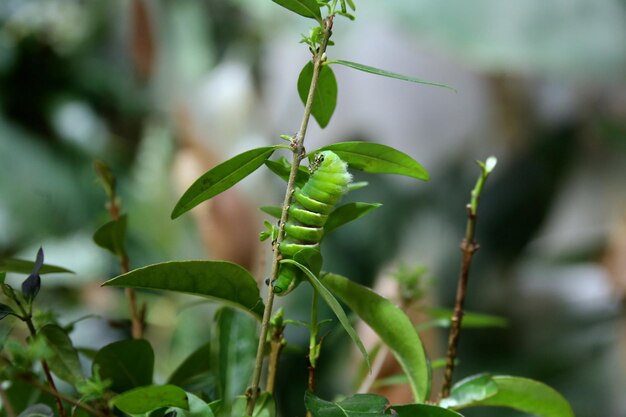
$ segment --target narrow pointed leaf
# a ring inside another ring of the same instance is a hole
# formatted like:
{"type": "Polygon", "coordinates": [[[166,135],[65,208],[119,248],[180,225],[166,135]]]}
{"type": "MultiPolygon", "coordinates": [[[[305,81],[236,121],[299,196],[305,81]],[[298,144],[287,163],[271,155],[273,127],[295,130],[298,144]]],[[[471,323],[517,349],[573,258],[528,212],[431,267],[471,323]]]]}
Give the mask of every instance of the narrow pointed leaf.
{"type": "Polygon", "coordinates": [[[187,190],[180,199],[173,210],[170,218],[174,219],[201,203],[215,196],[228,189],[249,175],[262,165],[266,159],[270,157],[275,150],[284,146],[284,144],[253,149],[240,154],[216,166],[197,179],[187,190]]]}
{"type": "Polygon", "coordinates": [[[405,153],[388,146],[380,144],[367,142],[353,141],[351,142],[341,142],[326,146],[316,151],[330,150],[337,154],[341,159],[348,163],[351,168],[371,173],[379,173],[403,175],[423,180],[427,180],[430,176],[423,167],[416,161],[405,153]]]}
{"type": "MultiPolygon", "coordinates": [[[[274,173],[284,180],[284,181],[288,181],[290,174],[291,164],[286,158],[282,157],[275,161],[269,159],[264,162],[267,167],[274,173]]],[[[299,166],[295,181],[295,186],[302,188],[308,179],[309,177],[309,170],[303,166],[299,166]]]]}
{"type": "Polygon", "coordinates": [[[357,394],[338,402],[324,401],[309,391],[305,391],[305,405],[307,409],[315,417],[389,417],[385,412],[389,402],[385,397],[373,394],[357,394]]]}
{"type": "Polygon", "coordinates": [[[336,315],[341,325],[346,331],[364,357],[369,367],[370,365],[368,354],[360,338],[352,326],[342,307],[333,295],[317,277],[307,268],[301,264],[291,259],[285,259],[280,262],[283,263],[290,263],[295,265],[303,271],[313,287],[336,315]]]}
{"type": "Polygon", "coordinates": [[[125,257],[126,255],[125,241],[127,222],[127,216],[123,215],[119,219],[108,222],[102,226],[94,233],[93,238],[94,242],[99,246],[110,251],[110,252],[119,257],[125,257]]]}
{"type": "Polygon", "coordinates": [[[368,288],[353,282],[342,276],[334,274],[327,274],[322,279],[323,283],[344,302],[366,323],[373,329],[394,354],[402,368],[408,377],[412,393],[416,402],[423,402],[429,397],[429,373],[427,359],[420,339],[411,322],[403,311],[387,299],[377,294],[368,288]]]}
{"type": "Polygon", "coordinates": [[[39,274],[31,274],[24,280],[21,287],[21,291],[24,297],[28,302],[32,302],[36,297],[41,287],[41,278],[39,274]]]}
{"type": "Polygon", "coordinates": [[[45,339],[49,348],[54,352],[52,358],[48,363],[52,372],[59,378],[73,385],[75,385],[84,379],[78,353],[72,344],[71,340],[65,331],[59,326],[50,324],[41,328],[39,332],[45,339]]]}
{"type": "Polygon", "coordinates": [[[7,315],[13,315],[17,317],[19,317],[11,307],[5,304],[1,303],[0,304],[0,320],[4,319],[7,315]]]}
{"type": "Polygon", "coordinates": [[[324,227],[324,236],[344,225],[363,216],[368,213],[382,206],[382,204],[374,203],[355,202],[345,204],[338,207],[333,211],[330,214],[324,227]]]}
{"type": "Polygon", "coordinates": [[[316,0],[271,0],[274,2],[293,12],[305,17],[312,18],[321,21],[322,18],[320,9],[318,4],[316,0]]]}
{"type": "Polygon", "coordinates": [[[217,366],[222,398],[228,403],[239,394],[245,391],[250,381],[250,377],[254,370],[254,365],[258,342],[256,321],[244,313],[228,308],[222,308],[217,315],[217,325],[219,349],[219,353],[217,366]]]}
{"type": "Polygon", "coordinates": [[[434,405],[422,404],[409,404],[405,405],[395,405],[390,408],[396,412],[397,417],[463,417],[462,415],[454,411],[434,405]]]}
{"type": "Polygon", "coordinates": [[[280,207],[274,206],[264,206],[259,208],[261,209],[260,210],[269,215],[279,220],[282,214],[282,210],[280,207]]]}
{"type": "Polygon", "coordinates": [[[44,253],[42,248],[40,247],[38,250],[36,257],[36,260],[31,271],[31,275],[37,275],[39,274],[44,262],[44,253]]]}
{"type": "MultiPolygon", "coordinates": [[[[328,124],[334,112],[336,106],[338,89],[335,76],[331,68],[327,66],[321,66],[319,76],[312,105],[311,112],[321,128],[325,128],[328,124]]],[[[298,79],[297,86],[298,92],[303,104],[306,104],[313,75],[314,66],[312,62],[308,62],[304,67],[301,72],[298,79]]]]}
{"type": "Polygon", "coordinates": [[[249,313],[259,320],[262,316],[264,308],[256,282],[249,272],[237,264],[224,261],[175,261],[156,264],[137,269],[109,280],[101,285],[106,286],[112,286],[172,291],[196,295],[220,301],[249,313]]]}
{"type": "Polygon", "coordinates": [[[420,79],[392,72],[369,66],[349,61],[341,60],[332,60],[326,62],[326,65],[334,64],[338,64],[342,65],[368,73],[381,76],[407,81],[415,83],[441,87],[457,92],[453,87],[440,83],[420,79]]]}
{"type": "MultiPolygon", "coordinates": [[[[505,327],[509,324],[506,318],[499,316],[465,311],[463,314],[462,325],[463,328],[474,328],[497,327],[505,327]]],[[[440,308],[431,308],[426,311],[428,315],[434,318],[439,319],[441,324],[449,327],[453,314],[453,310],[440,308]]]]}
{"type": "Polygon", "coordinates": [[[92,368],[95,372],[96,368],[102,380],[109,379],[112,384],[110,388],[113,392],[121,393],[137,387],[148,385],[152,384],[154,361],[154,353],[150,344],[145,339],[131,339],[115,342],[105,346],[98,351],[93,361],[92,368]]]}
{"type": "Polygon", "coordinates": [[[151,385],[133,389],[125,392],[117,396],[112,399],[112,404],[119,409],[130,415],[148,413],[154,410],[165,407],[175,407],[183,409],[188,409],[189,405],[186,392],[174,385],[165,385],[161,386],[151,385]]]}
{"type": "MultiPolygon", "coordinates": [[[[31,261],[16,259],[7,259],[0,259],[0,272],[11,272],[25,274],[29,274],[35,265],[35,263],[31,261]]],[[[54,273],[74,273],[74,272],[65,268],[53,265],[43,264],[39,270],[38,274],[40,275],[54,273]]]]}
{"type": "Polygon", "coordinates": [[[540,417],[574,417],[574,414],[567,400],[552,388],[540,382],[531,379],[509,376],[490,376],[480,375],[476,377],[471,377],[459,382],[454,386],[450,397],[442,401],[441,405],[456,409],[478,406],[487,406],[506,407],[514,409],[540,417]]]}

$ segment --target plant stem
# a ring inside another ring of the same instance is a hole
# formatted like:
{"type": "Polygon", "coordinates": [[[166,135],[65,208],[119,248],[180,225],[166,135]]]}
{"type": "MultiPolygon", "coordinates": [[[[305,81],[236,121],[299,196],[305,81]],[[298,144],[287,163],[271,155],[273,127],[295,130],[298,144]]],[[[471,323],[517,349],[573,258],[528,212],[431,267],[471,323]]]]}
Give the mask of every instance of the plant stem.
{"type": "Polygon", "coordinates": [[[284,237],[284,231],[290,205],[295,188],[295,181],[300,163],[306,154],[303,145],[312,109],[313,101],[319,77],[321,67],[325,58],[325,51],[332,33],[333,19],[332,14],[324,20],[323,36],[319,49],[314,52],[314,65],[311,83],[300,128],[293,140],[291,146],[293,153],[292,163],[283,204],[277,239],[273,246],[273,254],[268,297],[263,315],[255,364],[251,385],[247,392],[248,400],[246,410],[246,415],[251,416],[260,391],[259,386],[264,356],[265,346],[273,304],[274,296],[272,281],[276,278],[279,268],[279,262],[281,258],[278,248],[284,237]]]}
{"type": "Polygon", "coordinates": [[[110,417],[110,415],[90,406],[89,404],[83,403],[76,399],[52,389],[49,387],[32,378],[25,376],[20,377],[20,379],[25,382],[42,391],[54,396],[57,402],[64,401],[70,404],[82,409],[87,412],[97,417],[110,417]]]}
{"type": "Polygon", "coordinates": [[[0,384],[0,399],[2,402],[7,417],[16,417],[16,414],[11,402],[6,392],[2,387],[0,384]]]}
{"type": "Polygon", "coordinates": [[[318,293],[313,290],[311,309],[310,328],[309,326],[310,334],[310,339],[308,359],[309,364],[308,365],[309,374],[308,379],[308,389],[310,392],[314,392],[316,387],[316,373],[317,360],[319,356],[319,350],[320,346],[317,340],[319,330],[318,317],[318,293]]]}
{"type": "Polygon", "coordinates": [[[451,321],[451,327],[449,335],[447,356],[444,374],[444,381],[440,393],[439,399],[449,397],[452,384],[452,380],[460,334],[461,325],[464,312],[464,305],[467,289],[470,267],[474,253],[478,250],[479,246],[475,240],[475,233],[477,218],[478,202],[484,185],[488,176],[495,165],[495,158],[491,161],[488,160],[488,165],[478,162],[482,170],[475,186],[471,193],[471,198],[470,203],[466,205],[467,213],[467,219],[465,236],[460,246],[462,253],[462,258],[456,293],[455,307],[451,321]]]}
{"type": "MultiPolygon", "coordinates": [[[[45,360],[41,360],[41,364],[49,386],[50,393],[54,395],[55,397],[56,404],[60,417],[66,417],[65,411],[61,402],[57,394],[59,394],[53,379],[48,365],[45,360]]],[[[36,330],[32,321],[31,313],[27,314],[19,303],[18,305],[24,314],[23,319],[26,323],[32,338],[36,338],[36,330]]]]}
{"type": "MultiPolygon", "coordinates": [[[[125,295],[128,301],[131,318],[131,334],[134,340],[143,338],[144,326],[143,316],[138,312],[136,298],[134,289],[130,288],[125,288],[125,295]]],[[[112,220],[118,221],[120,217],[120,206],[115,193],[112,193],[109,203],[107,205],[112,220]]],[[[128,255],[124,252],[119,257],[119,262],[122,273],[128,273],[130,270],[128,255]]]]}
{"type": "Polygon", "coordinates": [[[273,394],[277,372],[277,369],[280,355],[286,343],[284,336],[284,325],[281,324],[275,327],[270,343],[270,350],[268,366],[268,371],[266,385],[266,390],[271,394],[273,394]]]}

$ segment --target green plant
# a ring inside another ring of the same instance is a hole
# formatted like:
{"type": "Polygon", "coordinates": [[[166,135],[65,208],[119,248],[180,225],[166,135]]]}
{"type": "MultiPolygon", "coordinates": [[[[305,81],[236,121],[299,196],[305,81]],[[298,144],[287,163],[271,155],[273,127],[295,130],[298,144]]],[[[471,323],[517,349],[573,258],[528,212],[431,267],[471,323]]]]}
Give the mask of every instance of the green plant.
{"type": "MultiPolygon", "coordinates": [[[[376,203],[349,203],[335,207],[342,195],[367,184],[350,182],[348,170],[401,175],[425,181],[429,174],[411,156],[382,144],[362,142],[341,142],[307,152],[304,143],[311,115],[322,128],[330,122],[336,105],[337,85],[331,66],[337,64],[375,74],[423,84],[449,87],[347,61],[326,58],[336,15],[354,19],[355,6],[352,0],[273,0],[285,8],[318,23],[302,40],[313,54],[300,73],[296,87],[305,107],[299,130],[292,136],[282,136],[288,143],[247,150],[207,171],[187,190],[171,212],[175,219],[199,204],[223,192],[264,165],[288,182],[282,207],[265,207],[264,211],[279,219],[277,227],[268,222],[261,238],[271,240],[273,255],[266,299],[262,301],[256,279],[241,266],[225,261],[172,261],[130,270],[125,247],[126,217],[122,215],[113,175],[102,163],[95,166],[109,198],[107,205],[112,219],[94,234],[95,242],[118,257],[122,274],[102,284],[126,288],[131,314],[133,338],[106,345],[92,355],[92,373],[85,378],[69,335],[71,329],[50,322],[37,327],[33,321],[33,303],[41,286],[40,274],[60,270],[43,264],[43,250],[39,251],[35,263],[2,262],[3,271],[30,272],[19,294],[3,282],[3,291],[13,305],[0,304],[0,318],[14,316],[25,323],[30,333],[25,349],[9,340],[2,354],[2,379],[14,382],[8,390],[0,389],[6,415],[13,417],[17,414],[11,404],[22,394],[11,391],[21,382],[49,396],[19,415],[54,414],[46,402],[52,398],[60,417],[79,411],[101,417],[113,415],[115,407],[128,414],[199,416],[276,416],[273,392],[280,353],[285,344],[284,328],[291,323],[281,309],[272,316],[274,295],[287,296],[304,280],[313,287],[310,321],[306,325],[310,334],[307,358],[309,373],[308,386],[303,388],[304,403],[309,414],[316,417],[379,415],[451,417],[461,415],[456,411],[470,406],[507,406],[545,417],[568,417],[574,415],[566,401],[557,393],[540,382],[508,376],[476,375],[451,386],[471,260],[476,249],[475,230],[479,197],[489,174],[495,166],[495,157],[479,164],[482,170],[471,197],[455,311],[442,324],[451,326],[444,385],[437,403],[431,403],[431,367],[416,329],[403,310],[375,292],[340,275],[324,271],[319,245],[325,235],[381,206],[376,203]],[[327,401],[315,396],[317,366],[322,345],[318,307],[320,297],[328,305],[363,356],[367,368],[381,354],[380,349],[367,352],[337,297],[378,334],[384,347],[394,354],[405,374],[400,381],[409,385],[413,398],[412,404],[392,405],[382,396],[360,393],[338,401],[327,401]],[[153,377],[155,356],[150,343],[143,339],[143,308],[137,308],[134,292],[136,288],[188,293],[220,301],[228,306],[217,313],[215,338],[188,357],[164,384],[156,385],[153,377]],[[58,392],[51,374],[71,385],[78,397],[58,392]],[[41,384],[32,366],[40,361],[48,385],[41,384]],[[291,151],[291,162],[284,158],[270,159],[276,151],[291,151]],[[266,355],[269,359],[265,389],[260,384],[266,355]],[[242,385],[240,375],[252,375],[247,387],[242,385]],[[215,363],[210,359],[216,350],[219,361],[215,363]],[[308,169],[300,164],[308,159],[308,169]],[[260,336],[255,335],[260,321],[260,336]]],[[[417,293],[414,280],[405,278],[406,296],[408,300],[417,293]]]]}

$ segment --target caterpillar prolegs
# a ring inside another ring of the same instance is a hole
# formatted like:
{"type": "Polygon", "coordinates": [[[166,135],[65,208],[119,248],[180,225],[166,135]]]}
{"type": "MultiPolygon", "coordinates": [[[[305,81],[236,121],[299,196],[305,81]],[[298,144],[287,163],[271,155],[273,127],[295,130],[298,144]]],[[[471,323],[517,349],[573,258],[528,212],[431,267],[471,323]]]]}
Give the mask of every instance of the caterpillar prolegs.
{"type": "MultiPolygon", "coordinates": [[[[329,215],[345,192],[351,180],[351,176],[347,170],[347,163],[343,161],[332,151],[321,151],[316,157],[314,165],[315,169],[303,187],[295,191],[292,204],[289,209],[287,222],[285,226],[285,236],[279,247],[283,259],[291,259],[300,251],[308,249],[319,250],[319,245],[324,233],[324,226],[329,215]]],[[[301,282],[303,273],[296,265],[282,263],[277,276],[272,285],[275,294],[284,295],[290,292],[301,282]]]]}

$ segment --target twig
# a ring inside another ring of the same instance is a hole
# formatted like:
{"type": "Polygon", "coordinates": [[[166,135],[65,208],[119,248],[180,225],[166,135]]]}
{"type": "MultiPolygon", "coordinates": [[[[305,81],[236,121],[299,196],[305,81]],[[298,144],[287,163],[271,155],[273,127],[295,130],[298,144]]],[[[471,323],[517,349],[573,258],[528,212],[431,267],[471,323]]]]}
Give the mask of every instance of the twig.
{"type": "Polygon", "coordinates": [[[263,363],[265,346],[274,297],[272,282],[276,277],[279,269],[280,253],[278,248],[284,237],[284,231],[289,208],[295,188],[295,180],[301,160],[306,156],[303,144],[312,110],[313,101],[321,68],[324,62],[326,48],[332,33],[333,19],[332,15],[324,19],[324,29],[319,49],[314,52],[314,65],[311,83],[300,128],[292,142],[293,159],[282,209],[277,238],[273,248],[273,256],[268,297],[263,316],[254,370],[251,385],[247,391],[248,401],[245,415],[252,415],[256,401],[260,392],[259,385],[263,363]]]}
{"type": "Polygon", "coordinates": [[[7,417],[16,417],[15,409],[14,409],[12,404],[6,392],[2,387],[0,384],[0,399],[2,402],[7,417]]]}
{"type": "Polygon", "coordinates": [[[72,405],[82,409],[87,412],[97,417],[109,417],[111,416],[85,403],[83,403],[76,399],[52,389],[49,387],[30,377],[26,376],[20,376],[19,378],[23,381],[42,391],[55,397],[56,401],[60,402],[61,400],[66,402],[72,405]]]}
{"type": "Polygon", "coordinates": [[[272,324],[273,330],[270,342],[270,349],[267,372],[266,389],[270,394],[273,394],[277,372],[278,364],[281,353],[286,344],[286,341],[284,337],[284,332],[285,326],[282,320],[282,309],[281,308],[272,320],[272,324]]]}
{"type": "Polygon", "coordinates": [[[475,231],[477,219],[477,215],[478,203],[482,190],[487,178],[497,163],[495,157],[489,157],[485,163],[477,161],[482,171],[472,192],[470,202],[467,206],[467,220],[465,236],[460,246],[462,253],[462,259],[457,288],[454,312],[451,321],[451,327],[448,342],[448,347],[444,380],[440,393],[440,399],[450,396],[453,374],[463,315],[463,311],[468,282],[469,273],[473,254],[478,250],[479,246],[475,240],[475,231]]]}

